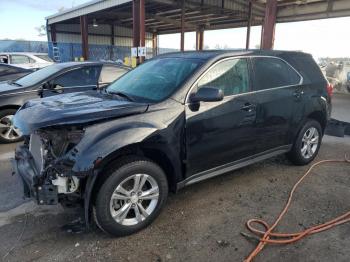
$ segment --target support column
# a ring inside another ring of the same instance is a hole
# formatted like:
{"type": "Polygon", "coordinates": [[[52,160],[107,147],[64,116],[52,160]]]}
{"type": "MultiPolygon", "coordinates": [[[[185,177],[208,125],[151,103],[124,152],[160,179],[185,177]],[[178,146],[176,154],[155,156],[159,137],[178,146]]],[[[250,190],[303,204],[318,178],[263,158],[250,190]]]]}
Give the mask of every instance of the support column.
{"type": "Polygon", "coordinates": [[[140,8],[139,10],[140,4],[139,0],[133,0],[133,47],[138,47],[140,42],[140,32],[139,28],[140,22],[140,8]]]}
{"type": "Polygon", "coordinates": [[[111,40],[110,38],[111,42],[110,40],[111,45],[110,54],[110,60],[113,60],[114,52],[115,41],[114,34],[115,36],[114,28],[114,24],[109,25],[111,26],[111,40]]]}
{"type": "Polygon", "coordinates": [[[248,18],[247,29],[246,44],[246,48],[248,51],[250,44],[250,36],[252,20],[252,1],[249,1],[248,10],[248,18]]]}
{"type": "Polygon", "coordinates": [[[200,51],[203,50],[204,44],[204,29],[205,28],[201,27],[199,33],[199,48],[198,48],[200,51]]]}
{"type": "Polygon", "coordinates": [[[111,26],[111,37],[110,42],[113,47],[115,44],[115,40],[114,36],[115,36],[114,24],[109,25],[111,26]]]}
{"type": "MultiPolygon", "coordinates": [[[[140,9],[140,15],[139,20],[140,18],[140,25],[139,23],[140,29],[140,45],[141,47],[145,47],[145,0],[139,0],[140,4],[139,11],[140,9]]],[[[145,57],[140,57],[140,63],[142,63],[145,59],[145,57]]]]}
{"type": "Polygon", "coordinates": [[[196,50],[200,50],[199,51],[203,50],[204,38],[204,28],[200,27],[202,28],[199,28],[196,32],[196,50]]]}
{"type": "Polygon", "coordinates": [[[200,32],[198,28],[196,31],[196,49],[198,52],[199,48],[200,34],[200,32]]]}
{"type": "Polygon", "coordinates": [[[180,41],[180,51],[184,51],[185,31],[185,11],[184,0],[182,2],[181,22],[181,26],[180,41]]]}
{"type": "Polygon", "coordinates": [[[158,53],[158,36],[157,32],[153,32],[152,35],[152,43],[153,57],[157,55],[158,53]]]}
{"type": "Polygon", "coordinates": [[[82,55],[84,59],[84,60],[88,60],[89,51],[88,44],[88,27],[87,16],[85,15],[81,16],[80,17],[80,26],[82,45],[82,55]]]}
{"type": "Polygon", "coordinates": [[[267,0],[266,5],[265,15],[264,22],[262,30],[261,43],[261,49],[273,49],[274,43],[275,26],[276,22],[277,8],[277,0],[267,0]]]}
{"type": "Polygon", "coordinates": [[[51,31],[50,29],[50,34],[51,42],[57,42],[56,31],[56,26],[55,24],[51,24],[50,27],[51,31]]]}

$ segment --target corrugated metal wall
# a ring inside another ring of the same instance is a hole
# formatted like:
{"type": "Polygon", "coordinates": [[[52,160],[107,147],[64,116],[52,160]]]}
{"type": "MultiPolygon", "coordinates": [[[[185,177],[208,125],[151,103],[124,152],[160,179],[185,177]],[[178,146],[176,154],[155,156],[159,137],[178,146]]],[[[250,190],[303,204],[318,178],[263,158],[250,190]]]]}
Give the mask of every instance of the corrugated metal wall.
{"type": "MultiPolygon", "coordinates": [[[[79,25],[75,24],[56,24],[57,38],[57,42],[62,43],[81,43],[80,29],[79,25]],[[70,32],[72,33],[65,33],[70,32]]],[[[100,45],[111,45],[111,25],[105,25],[101,24],[97,26],[99,27],[94,27],[91,25],[88,26],[89,37],[88,38],[89,44],[100,45]]],[[[114,26],[114,30],[115,38],[114,36],[115,45],[117,46],[132,47],[132,29],[119,26],[114,26]]],[[[152,33],[146,33],[146,47],[152,48],[152,33]]]]}

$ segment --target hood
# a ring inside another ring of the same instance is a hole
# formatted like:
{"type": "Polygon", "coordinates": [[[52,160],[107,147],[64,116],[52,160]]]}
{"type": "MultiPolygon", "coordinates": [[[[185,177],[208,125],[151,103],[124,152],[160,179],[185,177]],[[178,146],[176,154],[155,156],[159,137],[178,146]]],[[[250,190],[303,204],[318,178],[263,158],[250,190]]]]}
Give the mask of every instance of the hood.
{"type": "Polygon", "coordinates": [[[14,118],[14,125],[21,130],[24,135],[28,135],[34,131],[40,128],[59,125],[90,123],[99,120],[109,119],[146,112],[149,104],[131,102],[117,99],[117,98],[107,94],[102,94],[95,91],[83,92],[58,95],[42,99],[37,99],[29,101],[26,103],[19,109],[14,118]]]}
{"type": "Polygon", "coordinates": [[[4,82],[0,82],[0,96],[11,93],[20,92],[24,90],[24,87],[15,85],[10,85],[8,81],[2,81],[4,82]]]}

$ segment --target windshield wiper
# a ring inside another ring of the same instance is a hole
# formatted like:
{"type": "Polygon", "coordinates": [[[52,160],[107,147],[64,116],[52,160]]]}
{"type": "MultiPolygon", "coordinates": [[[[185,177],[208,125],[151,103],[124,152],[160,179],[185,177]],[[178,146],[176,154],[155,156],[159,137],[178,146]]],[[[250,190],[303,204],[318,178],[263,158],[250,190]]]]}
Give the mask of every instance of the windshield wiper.
{"type": "Polygon", "coordinates": [[[132,102],[136,101],[129,95],[125,93],[118,91],[105,91],[109,94],[116,95],[122,97],[123,97],[132,102]]]}

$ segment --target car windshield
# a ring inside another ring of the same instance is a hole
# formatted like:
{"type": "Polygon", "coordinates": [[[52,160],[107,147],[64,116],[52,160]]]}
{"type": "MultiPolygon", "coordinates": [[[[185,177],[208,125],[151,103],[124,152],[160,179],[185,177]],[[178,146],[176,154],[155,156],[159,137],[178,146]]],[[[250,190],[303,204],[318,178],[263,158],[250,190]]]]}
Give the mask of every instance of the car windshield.
{"type": "Polygon", "coordinates": [[[47,55],[43,54],[41,55],[35,55],[35,56],[48,62],[53,62],[53,60],[47,55]]]}
{"type": "Polygon", "coordinates": [[[149,102],[158,102],[164,100],[175,92],[184,82],[203,62],[202,60],[198,59],[176,58],[159,58],[157,59],[151,60],[141,65],[127,73],[110,85],[107,89],[107,93],[123,94],[136,100],[143,100],[149,102]]]}
{"type": "Polygon", "coordinates": [[[39,83],[43,81],[50,76],[58,72],[63,69],[60,66],[56,65],[51,65],[36,71],[17,80],[15,83],[21,86],[31,86],[39,83]]]}

